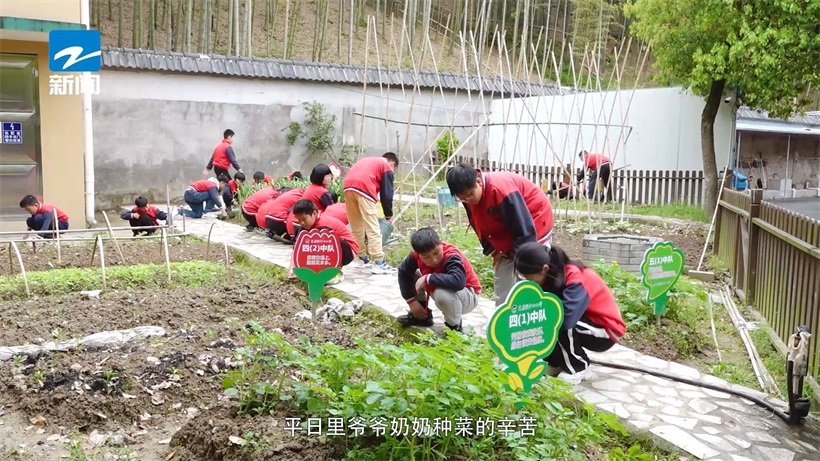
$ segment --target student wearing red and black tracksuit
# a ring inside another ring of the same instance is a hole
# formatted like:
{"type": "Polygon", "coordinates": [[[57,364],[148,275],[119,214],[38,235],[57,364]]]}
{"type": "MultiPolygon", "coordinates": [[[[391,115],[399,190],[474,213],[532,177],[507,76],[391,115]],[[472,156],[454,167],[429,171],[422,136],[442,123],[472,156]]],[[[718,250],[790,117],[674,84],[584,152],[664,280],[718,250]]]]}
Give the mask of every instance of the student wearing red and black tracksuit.
{"type": "Polygon", "coordinates": [[[521,246],[516,254],[515,270],[526,279],[538,283],[545,292],[553,293],[562,300],[564,311],[564,319],[558,335],[558,343],[553,351],[546,359],[550,364],[549,375],[556,376],[562,371],[576,376],[570,379],[580,381],[589,365],[589,359],[585,350],[600,352],[608,350],[622,338],[626,331],[626,327],[613,294],[599,275],[580,262],[571,260],[562,249],[556,246],[549,248],[533,243],[528,243],[521,246]]]}
{"type": "Polygon", "coordinates": [[[203,172],[204,175],[209,175],[212,168],[216,177],[223,175],[230,177],[229,170],[231,165],[240,173],[241,169],[237,161],[232,145],[233,138],[235,134],[232,130],[228,129],[223,132],[223,139],[215,148],[211,158],[203,172]]]}
{"type": "MultiPolygon", "coordinates": [[[[606,196],[603,200],[609,200],[612,192],[610,186],[611,164],[610,159],[602,154],[591,154],[584,150],[579,153],[579,158],[583,161],[585,169],[588,171],[588,177],[587,198],[593,199],[596,193],[600,195],[602,192],[606,192],[606,196]],[[596,190],[597,181],[600,176],[601,186],[605,191],[596,190]]],[[[580,182],[583,178],[583,170],[577,177],[580,182]]]]}
{"type": "Polygon", "coordinates": [[[188,187],[184,194],[184,200],[191,210],[181,209],[179,213],[191,218],[202,218],[203,214],[219,210],[224,208],[220,192],[226,187],[229,180],[228,177],[224,175],[218,178],[210,178],[206,180],[200,180],[193,183],[188,187]]]}
{"type": "Polygon", "coordinates": [[[268,229],[267,235],[271,238],[280,238],[286,235],[287,231],[285,222],[290,211],[298,200],[299,201],[305,189],[291,189],[275,198],[264,203],[259,209],[256,214],[257,226],[268,229]]]}
{"type": "Polygon", "coordinates": [[[316,206],[319,211],[323,211],[329,206],[333,204],[334,200],[331,193],[326,187],[333,181],[333,175],[329,167],[324,164],[320,164],[312,169],[310,176],[310,183],[305,189],[302,199],[311,200],[316,206]]]}
{"type": "Polygon", "coordinates": [[[253,185],[263,184],[268,185],[273,185],[273,179],[262,171],[256,171],[253,176],[253,185]]]}
{"type": "Polygon", "coordinates": [[[455,331],[462,332],[462,316],[474,310],[478,304],[478,294],[481,290],[479,279],[465,255],[455,246],[441,241],[436,231],[429,227],[417,230],[409,237],[413,250],[398,267],[398,276],[399,288],[409,307],[409,312],[396,318],[404,326],[433,326],[433,314],[428,305],[428,300],[432,298],[436,306],[443,314],[446,326],[455,331]]]}
{"type": "Polygon", "coordinates": [[[371,260],[375,263],[372,267],[372,273],[379,274],[396,273],[396,269],[388,265],[384,260],[381,230],[379,222],[377,200],[381,201],[384,214],[387,221],[391,221],[393,214],[393,190],[394,172],[398,165],[398,158],[393,152],[388,152],[379,157],[366,157],[359,160],[349,169],[343,184],[346,209],[352,232],[363,251],[359,256],[364,263],[369,268],[371,260]],[[365,243],[367,248],[364,253],[365,243]]]}
{"type": "Polygon", "coordinates": [[[500,306],[505,300],[510,290],[517,280],[513,266],[514,254],[520,246],[528,242],[537,242],[548,245],[552,237],[553,223],[553,213],[549,199],[543,191],[529,180],[517,174],[506,172],[483,173],[467,165],[461,164],[450,169],[445,176],[451,193],[465,206],[470,224],[473,228],[484,250],[484,255],[492,255],[494,262],[496,306],[500,306]]]}
{"type": "Polygon", "coordinates": [[[259,209],[265,202],[279,197],[280,191],[272,187],[266,187],[255,192],[242,201],[241,207],[242,213],[248,224],[246,230],[251,231],[258,227],[264,228],[264,225],[259,227],[256,216],[259,209]]]}
{"type": "Polygon", "coordinates": [[[55,230],[68,230],[69,226],[69,219],[68,215],[55,205],[41,203],[37,198],[32,195],[26,195],[21,201],[19,206],[30,213],[31,217],[26,220],[28,231],[38,231],[38,236],[47,239],[56,238],[55,230]],[[55,211],[57,220],[55,223],[55,211]]]}
{"type": "MultiPolygon", "coordinates": [[[[135,206],[132,210],[122,213],[121,219],[129,221],[131,227],[147,227],[158,226],[158,220],[167,221],[167,214],[163,211],[158,209],[154,206],[149,204],[145,197],[138,197],[135,201],[135,206]]],[[[133,230],[133,235],[136,236],[143,231],[147,235],[151,235],[156,232],[156,228],[152,229],[133,230]]]]}
{"type": "MultiPolygon", "coordinates": [[[[333,198],[334,203],[328,207],[323,211],[323,215],[335,218],[342,222],[346,226],[350,229],[345,203],[335,203],[338,198],[332,191],[330,193],[333,198]]],[[[298,232],[299,226],[292,209],[285,222],[288,236],[290,236],[291,240],[295,238],[295,236],[298,232]]],[[[302,198],[304,199],[304,194],[302,198]]]]}
{"type": "Polygon", "coordinates": [[[234,178],[228,181],[227,186],[223,190],[222,195],[223,201],[226,207],[226,210],[230,210],[234,203],[238,203],[237,196],[239,188],[244,185],[246,178],[243,172],[238,172],[234,174],[234,178]]]}
{"type": "Polygon", "coordinates": [[[547,191],[547,195],[552,196],[557,192],[559,199],[574,199],[575,195],[572,189],[572,186],[564,182],[561,182],[559,187],[557,182],[553,182],[549,191],[547,191]]]}
{"type": "MultiPolygon", "coordinates": [[[[307,231],[315,229],[327,229],[332,231],[334,235],[338,238],[341,249],[341,265],[345,266],[351,263],[358,252],[358,244],[349,229],[340,221],[318,210],[314,202],[304,199],[300,199],[293,207],[293,213],[298,223],[295,239],[301,231],[307,231]]],[[[326,283],[326,285],[334,285],[342,281],[344,276],[342,271],[338,275],[326,283]]]]}

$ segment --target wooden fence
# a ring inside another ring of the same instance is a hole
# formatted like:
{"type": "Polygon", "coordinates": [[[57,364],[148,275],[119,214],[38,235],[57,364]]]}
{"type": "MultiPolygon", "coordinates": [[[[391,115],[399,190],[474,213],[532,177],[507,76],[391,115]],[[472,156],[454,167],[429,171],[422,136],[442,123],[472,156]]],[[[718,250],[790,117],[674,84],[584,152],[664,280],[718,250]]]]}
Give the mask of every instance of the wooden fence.
{"type": "Polygon", "coordinates": [[[762,199],[762,190],[740,192],[724,189],[716,223],[714,251],[720,260],[728,264],[736,290],[750,304],[754,305],[780,337],[785,342],[798,325],[807,325],[812,333],[810,345],[812,355],[810,359],[810,371],[815,377],[820,376],[820,240],[820,222],[762,199]]]}
{"type": "MultiPolygon", "coordinates": [[[[614,199],[619,202],[625,200],[629,203],[649,204],[685,203],[699,206],[702,202],[704,182],[703,171],[651,170],[615,170],[611,178],[613,186],[614,199]]],[[[521,174],[540,186],[544,180],[548,186],[563,177],[564,182],[571,183],[579,170],[573,171],[570,165],[563,167],[496,162],[468,157],[457,156],[455,162],[469,164],[486,171],[509,171],[521,174]]]]}

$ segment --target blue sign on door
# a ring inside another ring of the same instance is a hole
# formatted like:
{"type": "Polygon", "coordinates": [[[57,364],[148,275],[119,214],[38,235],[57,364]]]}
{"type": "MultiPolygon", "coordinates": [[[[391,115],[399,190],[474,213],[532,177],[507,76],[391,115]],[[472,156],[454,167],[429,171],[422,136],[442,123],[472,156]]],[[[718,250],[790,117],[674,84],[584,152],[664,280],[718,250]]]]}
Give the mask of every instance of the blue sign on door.
{"type": "Polygon", "coordinates": [[[22,122],[2,122],[2,138],[4,144],[23,144],[22,135],[22,122]]]}

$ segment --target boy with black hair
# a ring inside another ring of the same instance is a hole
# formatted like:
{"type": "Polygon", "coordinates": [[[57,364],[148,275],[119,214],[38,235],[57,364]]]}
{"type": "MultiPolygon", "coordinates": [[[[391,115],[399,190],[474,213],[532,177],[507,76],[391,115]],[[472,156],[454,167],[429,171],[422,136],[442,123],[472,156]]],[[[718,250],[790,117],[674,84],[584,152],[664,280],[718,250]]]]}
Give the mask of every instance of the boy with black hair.
{"type": "Polygon", "coordinates": [[[396,318],[402,326],[433,326],[432,312],[428,305],[429,299],[433,300],[444,317],[446,326],[452,330],[462,332],[462,316],[474,310],[478,304],[478,294],[481,290],[479,279],[465,255],[454,245],[443,242],[433,228],[420,228],[411,235],[410,240],[413,249],[398,267],[399,288],[409,307],[409,312],[396,318]]]}
{"type": "MultiPolygon", "coordinates": [[[[600,178],[601,186],[606,192],[605,200],[609,200],[611,195],[610,181],[611,169],[611,163],[610,159],[602,154],[590,154],[587,150],[583,150],[579,153],[579,157],[582,161],[586,170],[588,170],[588,176],[587,197],[591,200],[597,195],[602,194],[600,188],[595,188],[598,184],[598,178],[600,178]]],[[[583,169],[577,176],[578,182],[583,179],[584,173],[583,169]]]]}
{"type": "Polygon", "coordinates": [[[246,178],[245,174],[241,172],[234,173],[233,179],[229,180],[227,186],[223,189],[222,196],[227,211],[229,211],[234,203],[238,203],[237,195],[238,189],[244,185],[246,178]]]}
{"type": "Polygon", "coordinates": [[[187,217],[197,219],[201,218],[206,213],[224,210],[224,204],[222,201],[221,193],[229,182],[229,176],[222,175],[217,178],[210,178],[206,180],[200,180],[193,183],[186,190],[183,197],[190,210],[180,208],[179,212],[187,217]]]}
{"type": "Polygon", "coordinates": [[[260,207],[266,202],[274,199],[281,195],[281,191],[271,187],[265,187],[255,192],[242,201],[241,208],[243,217],[247,220],[248,224],[245,229],[248,231],[253,231],[258,227],[256,215],[260,207]]]}
{"type": "MultiPolygon", "coordinates": [[[[341,249],[341,265],[345,266],[351,263],[354,259],[358,251],[358,245],[353,235],[347,227],[347,226],[337,219],[319,211],[314,202],[306,199],[300,199],[293,207],[293,214],[298,223],[294,240],[296,239],[301,231],[307,231],[315,229],[327,229],[332,231],[339,241],[341,249]]],[[[327,282],[326,285],[334,285],[343,281],[344,276],[342,271],[339,275],[327,282]]],[[[292,267],[289,271],[289,276],[292,276],[292,267]]]]}
{"type": "Polygon", "coordinates": [[[283,193],[273,200],[269,200],[260,206],[256,214],[256,218],[257,226],[268,230],[266,235],[270,238],[285,243],[290,243],[283,238],[288,236],[287,231],[286,220],[295,203],[301,199],[304,189],[292,189],[283,193]]]}
{"type": "MultiPolygon", "coordinates": [[[[157,209],[154,205],[149,205],[148,200],[144,197],[140,196],[135,201],[135,206],[132,210],[122,213],[121,218],[128,221],[131,227],[147,227],[158,226],[158,220],[167,221],[167,215],[164,211],[157,209]]],[[[147,235],[151,235],[156,232],[156,228],[152,229],[132,230],[134,237],[143,232],[147,235]]]]}
{"type": "Polygon", "coordinates": [[[286,179],[291,180],[299,180],[303,179],[303,174],[299,171],[295,171],[286,176],[286,179]]]}
{"type": "Polygon", "coordinates": [[[379,157],[366,157],[359,160],[349,169],[343,184],[346,208],[352,231],[363,253],[359,255],[365,267],[372,267],[371,273],[384,274],[396,273],[396,269],[385,262],[377,201],[381,202],[385,218],[388,222],[392,220],[393,212],[393,188],[394,174],[399,162],[396,153],[388,152],[379,157]],[[371,266],[371,260],[375,263],[371,266]]]}
{"type": "Polygon", "coordinates": [[[28,231],[38,231],[38,237],[47,239],[56,238],[55,230],[66,230],[69,228],[68,215],[55,205],[41,203],[37,198],[32,195],[25,195],[18,205],[30,213],[31,217],[26,220],[28,231]],[[55,211],[56,213],[56,223],[55,220],[55,211]]]}
{"type": "Polygon", "coordinates": [[[262,171],[256,171],[253,175],[253,185],[260,184],[272,185],[273,179],[262,171]]]}
{"type": "Polygon", "coordinates": [[[216,177],[224,175],[229,177],[229,169],[232,165],[238,172],[242,171],[237,161],[232,145],[233,138],[235,134],[232,129],[226,129],[223,134],[223,140],[216,146],[208,163],[203,171],[203,175],[208,176],[212,168],[216,177]]]}
{"type": "Polygon", "coordinates": [[[462,202],[467,213],[468,218],[484,250],[484,255],[492,255],[495,281],[496,306],[501,306],[517,279],[513,265],[515,253],[520,246],[528,242],[537,242],[548,245],[552,237],[553,225],[553,213],[549,199],[543,191],[529,180],[517,174],[508,172],[495,172],[485,173],[464,164],[460,164],[447,171],[446,180],[452,195],[462,202]]]}

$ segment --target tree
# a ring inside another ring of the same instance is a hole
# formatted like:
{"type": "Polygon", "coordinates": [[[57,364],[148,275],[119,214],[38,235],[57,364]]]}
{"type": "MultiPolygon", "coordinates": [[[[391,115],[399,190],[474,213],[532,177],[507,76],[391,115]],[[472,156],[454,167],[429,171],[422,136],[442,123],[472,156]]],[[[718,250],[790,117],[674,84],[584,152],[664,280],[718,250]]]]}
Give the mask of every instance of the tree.
{"type": "Polygon", "coordinates": [[[810,102],[805,96],[808,88],[820,83],[820,2],[813,0],[633,0],[625,8],[625,13],[632,21],[631,30],[634,35],[649,43],[659,71],[659,78],[668,83],[681,84],[706,100],[701,120],[701,138],[705,185],[704,206],[710,215],[716,207],[717,183],[714,138],[714,121],[725,92],[737,93],[745,105],[765,110],[773,117],[787,118],[800,111],[810,102]]]}

